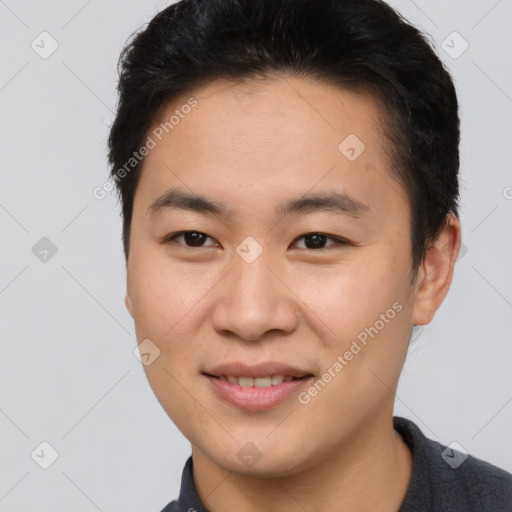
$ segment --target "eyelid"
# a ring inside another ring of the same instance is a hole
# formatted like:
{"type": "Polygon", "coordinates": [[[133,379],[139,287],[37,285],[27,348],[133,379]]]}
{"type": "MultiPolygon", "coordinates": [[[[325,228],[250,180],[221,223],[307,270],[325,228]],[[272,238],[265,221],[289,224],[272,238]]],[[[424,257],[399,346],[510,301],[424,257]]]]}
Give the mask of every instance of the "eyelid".
{"type": "Polygon", "coordinates": [[[326,240],[327,239],[333,240],[335,243],[323,248],[317,249],[299,248],[305,251],[314,252],[319,252],[324,251],[337,246],[343,246],[352,245],[349,241],[342,238],[319,231],[314,231],[312,232],[304,233],[295,239],[291,244],[295,244],[298,240],[314,234],[325,236],[326,240]]]}
{"type": "Polygon", "coordinates": [[[196,233],[204,235],[208,238],[215,240],[214,238],[210,236],[203,232],[196,230],[185,230],[165,235],[159,242],[164,245],[171,243],[176,243],[181,246],[185,248],[192,249],[201,249],[206,247],[210,247],[213,245],[205,246],[201,246],[197,247],[187,246],[187,245],[175,242],[174,238],[175,239],[187,233],[196,233]]]}
{"type": "MultiPolygon", "coordinates": [[[[294,239],[291,245],[295,244],[299,240],[308,236],[316,234],[324,236],[328,239],[333,240],[335,243],[323,248],[317,249],[299,248],[305,251],[314,252],[319,252],[327,250],[331,247],[353,245],[348,240],[332,235],[319,231],[311,231],[303,234],[294,239]]],[[[187,233],[198,233],[216,241],[220,245],[214,238],[201,231],[193,230],[183,230],[164,236],[159,242],[164,245],[170,243],[174,243],[188,249],[202,249],[214,246],[216,245],[197,246],[199,247],[188,246],[184,244],[176,243],[175,239],[187,233]]]]}

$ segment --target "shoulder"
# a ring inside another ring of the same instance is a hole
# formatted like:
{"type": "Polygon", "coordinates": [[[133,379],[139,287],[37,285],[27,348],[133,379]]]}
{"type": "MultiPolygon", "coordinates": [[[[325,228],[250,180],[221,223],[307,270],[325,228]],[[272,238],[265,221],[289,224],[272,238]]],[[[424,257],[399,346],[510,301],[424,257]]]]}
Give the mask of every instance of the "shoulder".
{"type": "Polygon", "coordinates": [[[178,502],[179,501],[175,500],[171,502],[160,512],[179,512],[178,503],[178,502]]]}
{"type": "Polygon", "coordinates": [[[451,498],[455,497],[459,503],[466,503],[466,510],[491,511],[499,510],[512,512],[512,474],[485,461],[434,441],[428,439],[427,443],[430,447],[433,459],[431,467],[438,472],[434,482],[441,496],[445,495],[451,498]]]}
{"type": "Polygon", "coordinates": [[[413,472],[410,484],[400,512],[407,512],[417,510],[445,510],[470,512],[474,511],[482,512],[499,510],[505,512],[512,512],[512,474],[487,462],[467,454],[453,446],[447,446],[426,437],[412,421],[402,418],[394,417],[394,427],[400,434],[413,453],[413,472]]]}

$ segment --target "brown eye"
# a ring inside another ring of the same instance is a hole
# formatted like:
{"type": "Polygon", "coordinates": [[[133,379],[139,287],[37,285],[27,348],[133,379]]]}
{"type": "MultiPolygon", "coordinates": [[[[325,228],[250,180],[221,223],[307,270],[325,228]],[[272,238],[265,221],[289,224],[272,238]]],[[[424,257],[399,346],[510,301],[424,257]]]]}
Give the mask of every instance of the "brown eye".
{"type": "Polygon", "coordinates": [[[204,242],[208,239],[215,240],[204,233],[196,231],[182,231],[166,237],[165,238],[163,243],[175,242],[180,245],[184,245],[187,247],[204,247],[204,242]],[[183,242],[179,241],[183,239],[183,242]]]}
{"type": "Polygon", "coordinates": [[[348,243],[341,239],[327,235],[323,233],[311,233],[300,236],[297,240],[304,239],[304,247],[298,247],[310,250],[326,249],[324,248],[328,247],[335,245],[347,245],[348,243]],[[330,240],[332,243],[326,245],[326,242],[330,240]]]}

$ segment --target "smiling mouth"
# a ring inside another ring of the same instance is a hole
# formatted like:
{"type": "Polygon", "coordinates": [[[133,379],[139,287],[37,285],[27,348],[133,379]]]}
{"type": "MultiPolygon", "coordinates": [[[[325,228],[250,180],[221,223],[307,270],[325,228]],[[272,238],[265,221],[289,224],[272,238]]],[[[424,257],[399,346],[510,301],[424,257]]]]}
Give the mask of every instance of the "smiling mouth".
{"type": "Polygon", "coordinates": [[[256,377],[223,375],[219,376],[205,374],[208,376],[222,381],[226,381],[231,384],[243,387],[249,387],[266,388],[279,385],[285,382],[300,380],[304,380],[313,376],[310,374],[298,377],[287,375],[280,375],[278,374],[270,376],[256,377]]]}

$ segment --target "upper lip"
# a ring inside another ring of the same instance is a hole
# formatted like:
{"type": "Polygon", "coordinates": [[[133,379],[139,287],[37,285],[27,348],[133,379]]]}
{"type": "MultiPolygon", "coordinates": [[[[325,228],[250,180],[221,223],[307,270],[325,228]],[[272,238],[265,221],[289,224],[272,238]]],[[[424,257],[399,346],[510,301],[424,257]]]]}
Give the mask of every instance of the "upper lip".
{"type": "Polygon", "coordinates": [[[250,377],[269,377],[273,375],[277,375],[290,376],[299,378],[308,375],[312,373],[290,365],[277,362],[265,362],[254,365],[248,365],[238,362],[233,362],[231,363],[225,363],[211,368],[203,372],[208,375],[217,377],[221,376],[250,377]]]}

